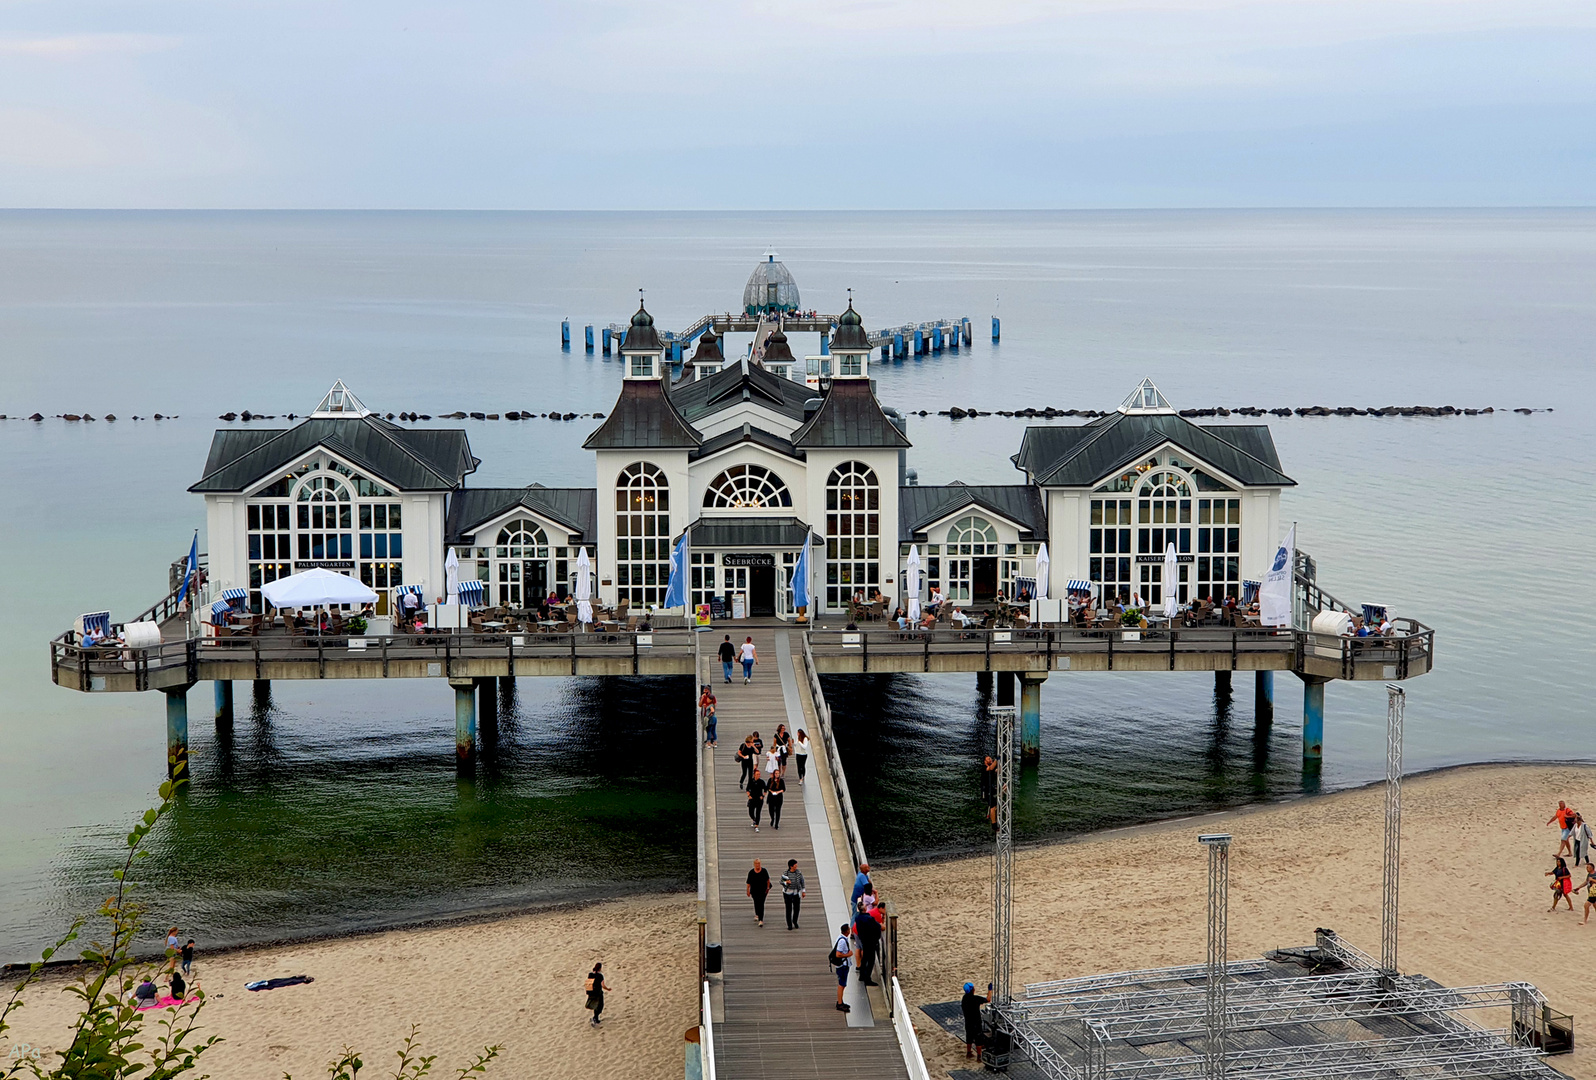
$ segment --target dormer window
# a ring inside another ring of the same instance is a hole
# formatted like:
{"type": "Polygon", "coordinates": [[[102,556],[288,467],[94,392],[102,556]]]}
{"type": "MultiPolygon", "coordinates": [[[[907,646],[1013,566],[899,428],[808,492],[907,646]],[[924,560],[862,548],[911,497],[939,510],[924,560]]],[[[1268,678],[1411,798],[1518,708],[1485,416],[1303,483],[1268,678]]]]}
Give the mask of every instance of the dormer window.
{"type": "Polygon", "coordinates": [[[864,356],[860,354],[837,354],[837,373],[839,377],[861,377],[864,373],[864,356]]]}
{"type": "Polygon", "coordinates": [[[638,379],[653,378],[657,377],[655,364],[656,358],[651,354],[634,354],[629,356],[628,377],[638,379]]]}

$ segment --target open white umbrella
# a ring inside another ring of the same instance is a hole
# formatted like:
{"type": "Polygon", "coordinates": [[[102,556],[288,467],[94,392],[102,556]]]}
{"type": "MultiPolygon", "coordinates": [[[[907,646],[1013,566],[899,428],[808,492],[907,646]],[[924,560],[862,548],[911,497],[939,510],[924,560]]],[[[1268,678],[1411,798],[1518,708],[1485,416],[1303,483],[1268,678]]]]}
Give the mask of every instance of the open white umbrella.
{"type": "Polygon", "coordinates": [[[920,573],[921,563],[918,551],[918,545],[911,545],[905,569],[905,590],[908,596],[906,609],[908,618],[911,623],[918,623],[920,616],[920,573]]]}
{"type": "Polygon", "coordinates": [[[455,549],[451,547],[448,551],[444,562],[445,576],[445,603],[450,604],[458,604],[459,561],[455,549]]]}
{"type": "Polygon", "coordinates": [[[1164,613],[1167,618],[1173,620],[1176,616],[1179,607],[1178,594],[1178,561],[1175,545],[1169,542],[1166,546],[1163,575],[1164,603],[1164,613]]]}
{"type": "Polygon", "coordinates": [[[261,591],[266,602],[277,608],[315,607],[333,605],[374,603],[377,599],[377,593],[353,577],[322,568],[315,568],[266,583],[261,591]]]}
{"type": "Polygon", "coordinates": [[[1040,546],[1035,560],[1036,600],[1044,600],[1048,598],[1048,580],[1050,569],[1050,560],[1046,543],[1044,541],[1040,546]]]}
{"type": "Polygon", "coordinates": [[[583,625],[593,622],[593,616],[591,602],[591,563],[585,548],[579,548],[576,571],[575,597],[577,601],[578,619],[583,625]]]}

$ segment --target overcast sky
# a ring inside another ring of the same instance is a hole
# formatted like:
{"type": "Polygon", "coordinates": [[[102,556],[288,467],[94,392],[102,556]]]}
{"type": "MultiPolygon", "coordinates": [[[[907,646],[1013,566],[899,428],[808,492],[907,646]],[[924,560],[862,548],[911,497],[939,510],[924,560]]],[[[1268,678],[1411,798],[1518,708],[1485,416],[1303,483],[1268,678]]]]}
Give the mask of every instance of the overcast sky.
{"type": "Polygon", "coordinates": [[[624,0],[446,3],[391,0],[0,0],[0,205],[17,207],[870,208],[1596,204],[1596,3],[1591,0],[813,0],[624,0]]]}

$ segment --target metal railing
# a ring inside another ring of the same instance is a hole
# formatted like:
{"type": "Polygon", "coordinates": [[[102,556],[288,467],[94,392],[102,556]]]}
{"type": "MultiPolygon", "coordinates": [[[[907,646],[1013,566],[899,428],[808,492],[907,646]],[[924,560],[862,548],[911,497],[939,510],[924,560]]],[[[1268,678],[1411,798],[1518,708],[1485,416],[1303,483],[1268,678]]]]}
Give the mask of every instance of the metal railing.
{"type": "Polygon", "coordinates": [[[830,710],[824,698],[811,649],[810,633],[802,636],[802,651],[823,745],[826,753],[828,768],[844,822],[852,863],[855,867],[868,862],[845,776],[833,733],[830,710]]]}
{"type": "Polygon", "coordinates": [[[700,1007],[701,1012],[700,1035],[700,1046],[703,1080],[716,1080],[716,1068],[711,1000],[708,981],[701,982],[700,1007]]]}
{"type": "Polygon", "coordinates": [[[895,976],[889,976],[889,999],[892,1005],[892,1018],[909,1080],[930,1080],[930,1076],[920,1047],[910,1019],[910,1015],[904,999],[899,981],[895,976]]]}

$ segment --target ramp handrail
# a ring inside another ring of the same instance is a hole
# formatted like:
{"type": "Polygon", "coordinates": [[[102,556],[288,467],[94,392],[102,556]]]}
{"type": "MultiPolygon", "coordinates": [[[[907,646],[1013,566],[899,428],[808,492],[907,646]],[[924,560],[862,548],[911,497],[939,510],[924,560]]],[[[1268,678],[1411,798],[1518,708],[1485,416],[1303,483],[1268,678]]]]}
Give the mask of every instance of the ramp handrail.
{"type": "Polygon", "coordinates": [[[852,862],[855,867],[868,862],[842,765],[833,734],[830,710],[825,701],[811,650],[808,632],[801,634],[803,656],[819,727],[834,788],[844,821],[852,862]]]}
{"type": "Polygon", "coordinates": [[[701,1012],[700,1035],[700,1045],[703,1075],[703,1080],[716,1080],[716,1068],[714,1048],[712,1011],[709,984],[706,980],[701,983],[700,1008],[701,1012]]]}
{"type": "Polygon", "coordinates": [[[893,1006],[893,1022],[909,1080],[930,1080],[930,1075],[910,1019],[899,981],[895,975],[890,978],[890,995],[893,1006]]]}

